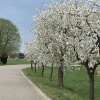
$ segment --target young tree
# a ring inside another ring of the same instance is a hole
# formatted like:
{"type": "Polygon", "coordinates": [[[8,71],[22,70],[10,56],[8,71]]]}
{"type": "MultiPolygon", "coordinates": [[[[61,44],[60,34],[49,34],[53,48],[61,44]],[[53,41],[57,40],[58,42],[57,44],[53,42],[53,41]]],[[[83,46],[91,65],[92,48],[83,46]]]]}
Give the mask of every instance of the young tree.
{"type": "Polygon", "coordinates": [[[31,69],[33,69],[33,65],[34,63],[35,73],[36,71],[36,66],[38,62],[39,51],[37,43],[37,40],[33,40],[35,41],[31,41],[31,42],[27,44],[27,57],[26,58],[31,61],[31,69]]]}
{"type": "Polygon", "coordinates": [[[66,37],[65,31],[63,27],[63,7],[61,7],[57,5],[55,6],[50,8],[46,11],[41,14],[38,18],[37,23],[37,32],[40,39],[40,40],[44,41],[40,43],[43,43],[44,47],[50,48],[49,49],[49,50],[51,54],[56,60],[57,63],[59,63],[58,74],[58,79],[59,87],[63,87],[63,75],[64,59],[64,55],[66,51],[67,44],[66,40],[65,36],[66,37]]]}
{"type": "Polygon", "coordinates": [[[33,53],[33,47],[32,42],[28,43],[26,45],[27,51],[26,58],[29,62],[30,61],[32,71],[33,69],[33,55],[32,57],[33,53]]]}
{"type": "Polygon", "coordinates": [[[42,49],[40,45],[39,48],[40,52],[39,50],[38,60],[41,65],[42,70],[41,73],[42,77],[44,77],[45,66],[46,67],[47,67],[48,61],[48,57],[46,53],[48,53],[44,51],[46,50],[43,48],[42,49]]]}

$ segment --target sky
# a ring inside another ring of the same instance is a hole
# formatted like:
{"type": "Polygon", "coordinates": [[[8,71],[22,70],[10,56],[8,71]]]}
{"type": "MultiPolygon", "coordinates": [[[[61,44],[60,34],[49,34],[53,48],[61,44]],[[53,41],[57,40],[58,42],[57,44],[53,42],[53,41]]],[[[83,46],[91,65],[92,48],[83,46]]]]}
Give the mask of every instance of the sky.
{"type": "MultiPolygon", "coordinates": [[[[20,36],[21,34],[21,39],[22,39],[20,51],[23,52],[25,52],[26,51],[25,46],[26,48],[25,44],[31,40],[34,36],[34,33],[32,33],[32,30],[35,24],[33,22],[33,16],[34,16],[38,15],[38,11],[41,10],[45,9],[49,6],[48,5],[57,1],[61,1],[59,0],[0,0],[0,18],[4,18],[9,20],[13,22],[17,27],[19,30],[20,36]]],[[[98,1],[100,0],[96,0],[98,1]]]]}
{"type": "Polygon", "coordinates": [[[34,34],[32,33],[32,29],[34,25],[33,20],[33,16],[36,16],[38,14],[38,10],[41,9],[47,8],[45,7],[49,4],[49,0],[0,0],[0,18],[4,18],[7,19],[11,21],[16,25],[19,30],[21,37],[22,41],[21,39],[21,47],[20,51],[23,52],[25,52],[25,44],[32,39],[33,36],[34,38],[34,34]]]}

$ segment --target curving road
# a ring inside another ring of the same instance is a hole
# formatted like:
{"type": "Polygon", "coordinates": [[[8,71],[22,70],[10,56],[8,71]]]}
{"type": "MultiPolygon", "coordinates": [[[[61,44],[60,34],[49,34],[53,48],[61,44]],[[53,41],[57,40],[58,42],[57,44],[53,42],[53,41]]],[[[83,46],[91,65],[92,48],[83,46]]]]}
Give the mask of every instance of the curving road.
{"type": "Polygon", "coordinates": [[[28,79],[22,74],[21,69],[22,69],[29,66],[30,65],[8,65],[4,66],[0,66],[0,100],[49,100],[34,84],[33,86],[29,80],[28,82],[28,79]]]}

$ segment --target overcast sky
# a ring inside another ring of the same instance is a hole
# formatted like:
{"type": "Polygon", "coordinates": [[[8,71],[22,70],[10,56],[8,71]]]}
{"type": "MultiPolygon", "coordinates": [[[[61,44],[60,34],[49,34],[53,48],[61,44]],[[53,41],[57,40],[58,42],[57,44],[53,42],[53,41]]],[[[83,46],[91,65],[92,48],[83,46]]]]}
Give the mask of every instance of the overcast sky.
{"type": "Polygon", "coordinates": [[[25,43],[27,43],[27,41],[31,40],[32,36],[32,26],[34,25],[32,17],[35,15],[37,15],[37,10],[35,9],[42,9],[46,7],[50,0],[0,0],[0,18],[5,18],[11,20],[18,28],[21,35],[22,40],[21,51],[23,52],[25,49],[25,43]]]}

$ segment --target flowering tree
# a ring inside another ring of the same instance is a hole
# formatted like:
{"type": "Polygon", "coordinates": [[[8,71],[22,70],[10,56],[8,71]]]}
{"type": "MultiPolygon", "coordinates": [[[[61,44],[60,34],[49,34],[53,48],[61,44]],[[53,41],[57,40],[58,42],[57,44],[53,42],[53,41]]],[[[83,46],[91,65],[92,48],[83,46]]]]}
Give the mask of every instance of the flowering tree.
{"type": "Polygon", "coordinates": [[[63,57],[66,50],[66,38],[63,38],[66,36],[63,34],[62,19],[62,12],[61,14],[62,8],[61,11],[57,11],[61,9],[59,8],[55,6],[56,7],[53,7],[44,12],[38,17],[37,24],[37,33],[39,33],[39,37],[41,41],[42,40],[44,42],[40,42],[43,44],[44,48],[45,50],[45,48],[49,49],[49,51],[52,56],[52,57],[56,59],[56,63],[57,62],[60,64],[58,72],[58,76],[59,86],[62,87],[63,87],[63,69],[64,61],[63,57]]]}
{"type": "Polygon", "coordinates": [[[46,55],[47,49],[46,51],[41,42],[43,41],[39,41],[37,38],[36,40],[34,40],[27,44],[27,57],[26,58],[31,61],[31,67],[33,70],[33,65],[34,63],[35,73],[36,71],[36,67],[38,63],[39,65],[39,62],[42,66],[42,76],[44,76],[44,70],[46,66],[46,64],[47,64],[49,60],[47,54],[46,55]]]}
{"type": "Polygon", "coordinates": [[[33,49],[32,46],[33,48],[32,43],[27,43],[26,47],[27,49],[26,60],[27,58],[30,62],[31,60],[31,69],[33,69],[33,65],[32,67],[33,63],[33,57],[32,59],[33,52],[32,54],[33,49]]]}
{"type": "Polygon", "coordinates": [[[90,89],[89,94],[90,92],[89,99],[90,100],[94,100],[94,74],[97,67],[99,63],[100,47],[100,11],[97,4],[90,2],[86,1],[80,2],[74,2],[73,0],[70,2],[65,2],[51,7],[46,11],[45,11],[38,17],[37,24],[37,32],[39,36],[42,40],[45,47],[49,48],[50,53],[55,57],[57,62],[60,64],[58,72],[59,85],[62,87],[63,85],[63,67],[65,59],[64,58],[67,54],[67,59],[68,57],[68,56],[73,56],[72,53],[74,50],[74,57],[83,65],[84,65],[87,70],[89,78],[90,89]],[[70,51],[70,55],[69,54],[70,51]]]}
{"type": "Polygon", "coordinates": [[[31,61],[31,67],[33,70],[33,65],[34,63],[35,71],[36,73],[36,66],[38,62],[39,50],[37,44],[37,40],[33,40],[35,41],[31,41],[31,42],[27,44],[27,57],[26,58],[31,61]]]}
{"type": "Polygon", "coordinates": [[[90,83],[89,92],[89,100],[94,100],[94,74],[97,67],[100,63],[99,58],[100,60],[100,12],[97,5],[91,4],[91,5],[84,3],[71,3],[68,5],[66,5],[66,9],[65,20],[66,18],[64,25],[65,23],[65,28],[66,32],[65,32],[67,35],[69,47],[70,45],[73,50],[74,50],[77,60],[79,60],[82,65],[84,65],[87,70],[87,71],[89,78],[89,85],[90,83]]]}
{"type": "Polygon", "coordinates": [[[42,77],[44,76],[44,72],[46,66],[47,68],[47,65],[50,61],[49,51],[46,45],[45,44],[43,39],[45,38],[41,38],[38,34],[38,39],[37,37],[38,43],[38,47],[39,51],[38,60],[40,64],[41,62],[42,70],[42,77]]]}

